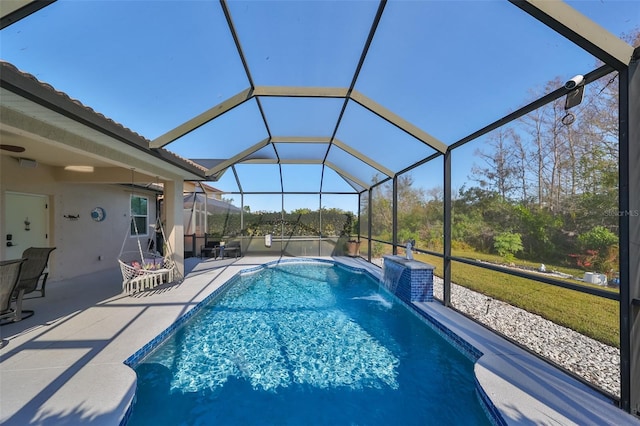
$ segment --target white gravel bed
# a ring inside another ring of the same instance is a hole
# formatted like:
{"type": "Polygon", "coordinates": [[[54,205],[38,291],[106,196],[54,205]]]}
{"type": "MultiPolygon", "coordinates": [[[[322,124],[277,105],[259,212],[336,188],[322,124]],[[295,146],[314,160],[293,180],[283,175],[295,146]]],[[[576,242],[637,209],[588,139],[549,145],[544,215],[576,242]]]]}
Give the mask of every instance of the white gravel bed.
{"type": "MultiPolygon", "coordinates": [[[[537,315],[452,283],[451,288],[451,302],[454,307],[479,322],[526,347],[532,351],[560,366],[613,395],[620,397],[620,349],[604,344],[565,327],[556,324],[537,315]]],[[[443,280],[434,275],[434,297],[443,300],[443,280]]],[[[382,259],[376,260],[375,264],[382,265],[382,259]]]]}
{"type": "MultiPolygon", "coordinates": [[[[458,310],[513,340],[591,383],[615,396],[620,396],[620,352],[618,348],[609,346],[545,319],[540,316],[452,283],[451,296],[451,303],[458,310]]],[[[434,297],[442,300],[443,282],[441,278],[434,276],[434,297]]]]}

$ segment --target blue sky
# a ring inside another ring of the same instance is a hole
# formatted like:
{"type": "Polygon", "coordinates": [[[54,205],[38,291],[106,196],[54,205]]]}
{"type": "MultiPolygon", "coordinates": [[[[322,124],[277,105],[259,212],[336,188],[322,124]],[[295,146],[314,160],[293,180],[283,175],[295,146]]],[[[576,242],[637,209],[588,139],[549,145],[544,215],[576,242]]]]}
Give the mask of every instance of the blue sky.
{"type": "MultiPolygon", "coordinates": [[[[217,1],[65,1],[61,0],[0,32],[0,57],[151,140],[250,86],[217,1]]],[[[506,1],[389,1],[355,87],[358,91],[449,145],[539,96],[544,85],[558,76],[562,80],[594,70],[596,60],[506,1]]],[[[229,1],[229,9],[255,85],[349,87],[378,4],[371,1],[299,1],[229,1]]],[[[336,137],[396,171],[432,153],[432,149],[383,122],[356,104],[350,102],[336,137]]],[[[254,100],[165,148],[189,158],[226,158],[262,140],[267,134],[254,100]]],[[[332,136],[343,101],[334,99],[294,100],[268,98],[261,100],[273,136],[332,136]]],[[[567,2],[616,35],[632,31],[640,25],[640,2],[595,0],[567,2]]],[[[416,182],[426,189],[438,185],[439,164],[416,171],[416,182]]],[[[458,156],[454,165],[454,187],[463,183],[473,162],[473,155],[458,156]]],[[[267,186],[267,167],[243,176],[243,189],[267,186]]],[[[290,167],[289,174],[296,190],[318,189],[305,173],[290,167]]],[[[338,150],[330,158],[370,180],[372,172],[349,162],[338,150]]],[[[228,173],[213,186],[230,191],[239,190],[228,173]]],[[[325,189],[349,189],[329,171],[325,189]]],[[[258,209],[279,208],[280,203],[254,196],[258,209]]],[[[352,210],[355,205],[326,197],[326,201],[352,210]]],[[[299,196],[288,202],[293,209],[306,202],[299,196]]]]}

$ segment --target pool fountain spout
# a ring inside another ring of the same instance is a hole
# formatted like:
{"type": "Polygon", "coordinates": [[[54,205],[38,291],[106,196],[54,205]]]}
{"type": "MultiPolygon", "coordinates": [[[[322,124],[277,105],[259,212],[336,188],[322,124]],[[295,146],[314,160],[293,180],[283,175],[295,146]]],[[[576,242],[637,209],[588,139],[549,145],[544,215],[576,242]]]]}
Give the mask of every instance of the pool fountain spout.
{"type": "Polygon", "coordinates": [[[415,240],[408,240],[406,244],[406,250],[405,248],[406,255],[406,259],[411,260],[413,260],[413,256],[412,249],[415,244],[415,240]]]}
{"type": "Polygon", "coordinates": [[[429,302],[433,301],[433,274],[434,266],[418,261],[408,257],[411,252],[412,242],[407,242],[407,254],[406,258],[398,255],[385,255],[383,265],[383,285],[391,292],[407,303],[418,302],[429,302]]]}

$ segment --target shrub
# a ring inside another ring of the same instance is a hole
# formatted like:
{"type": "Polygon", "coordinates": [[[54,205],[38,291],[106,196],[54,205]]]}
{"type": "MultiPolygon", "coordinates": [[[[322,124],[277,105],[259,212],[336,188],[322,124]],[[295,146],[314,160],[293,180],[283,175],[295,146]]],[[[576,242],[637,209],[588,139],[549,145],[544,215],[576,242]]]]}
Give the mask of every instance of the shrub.
{"type": "Polygon", "coordinates": [[[514,254],[523,250],[521,235],[517,233],[504,232],[494,237],[494,247],[498,254],[504,258],[506,262],[512,262],[514,259],[514,254]]]}

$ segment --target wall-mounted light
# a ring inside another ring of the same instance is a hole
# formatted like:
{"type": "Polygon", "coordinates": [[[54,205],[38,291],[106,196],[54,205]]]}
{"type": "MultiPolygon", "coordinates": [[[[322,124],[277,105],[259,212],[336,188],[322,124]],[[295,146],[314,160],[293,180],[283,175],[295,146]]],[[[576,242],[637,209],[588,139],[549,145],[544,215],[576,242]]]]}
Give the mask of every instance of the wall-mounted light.
{"type": "Polygon", "coordinates": [[[94,172],[94,167],[92,166],[74,165],[64,166],[64,170],[76,172],[90,173],[94,172]]]}

